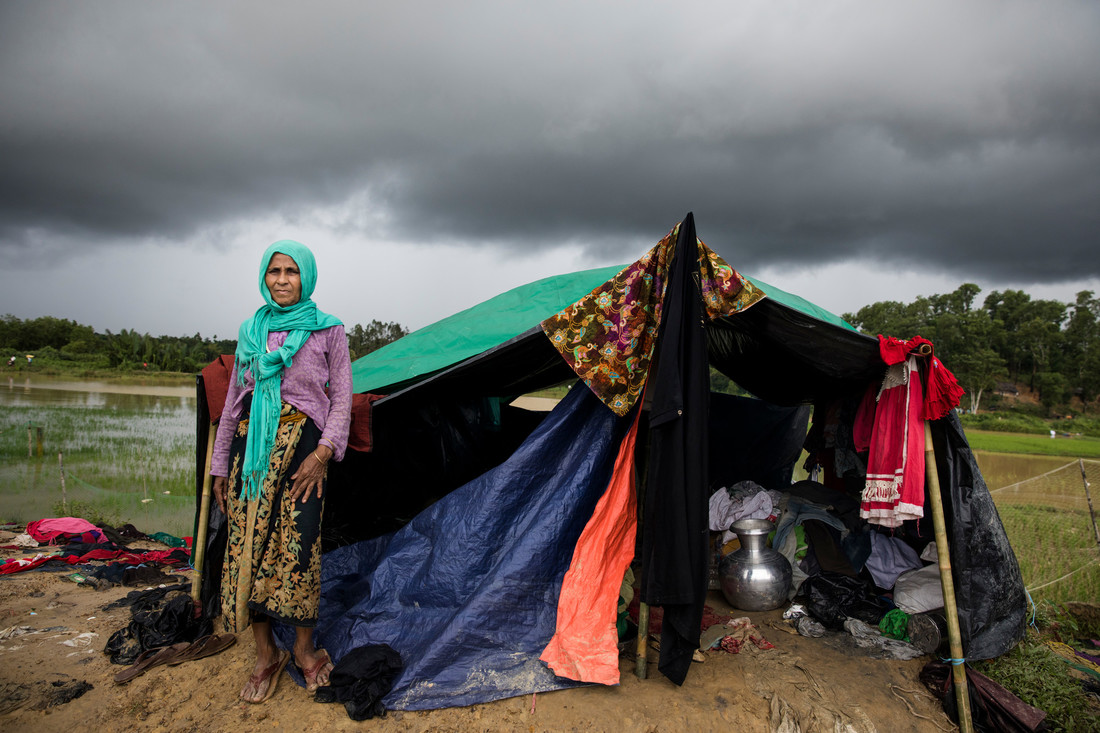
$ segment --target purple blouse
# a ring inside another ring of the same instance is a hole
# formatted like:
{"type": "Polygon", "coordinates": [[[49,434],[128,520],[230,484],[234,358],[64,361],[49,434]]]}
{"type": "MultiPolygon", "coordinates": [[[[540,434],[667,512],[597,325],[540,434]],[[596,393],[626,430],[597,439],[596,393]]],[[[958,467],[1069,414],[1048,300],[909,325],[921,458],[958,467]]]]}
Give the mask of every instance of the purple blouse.
{"type": "MultiPolygon", "coordinates": [[[[332,449],[334,460],[342,460],[347,444],[351,415],[352,382],[349,352],[344,327],[337,325],[311,334],[293,358],[291,366],[284,370],[281,386],[281,398],[306,414],[322,432],[320,442],[332,449]]],[[[252,390],[254,381],[248,371],[245,375],[246,387],[237,384],[237,368],[235,364],[230,380],[224,409],[218,425],[211,463],[211,475],[228,477],[230,445],[241,415],[245,398],[252,390]]],[[[268,349],[275,350],[285,342],[288,331],[268,333],[268,349]]]]}

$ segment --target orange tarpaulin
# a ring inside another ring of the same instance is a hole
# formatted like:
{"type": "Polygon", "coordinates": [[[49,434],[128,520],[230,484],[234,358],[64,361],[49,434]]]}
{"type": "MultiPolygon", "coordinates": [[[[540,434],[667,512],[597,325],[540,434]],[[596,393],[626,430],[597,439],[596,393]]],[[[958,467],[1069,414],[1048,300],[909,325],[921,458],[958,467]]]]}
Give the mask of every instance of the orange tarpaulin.
{"type": "Polygon", "coordinates": [[[559,676],[579,681],[604,684],[618,684],[619,680],[616,616],[619,592],[624,574],[634,554],[634,543],[637,521],[634,476],[634,450],[638,423],[636,419],[621,443],[609,485],[597,504],[576,545],[570,567],[564,576],[557,609],[556,631],[540,658],[559,676]]]}

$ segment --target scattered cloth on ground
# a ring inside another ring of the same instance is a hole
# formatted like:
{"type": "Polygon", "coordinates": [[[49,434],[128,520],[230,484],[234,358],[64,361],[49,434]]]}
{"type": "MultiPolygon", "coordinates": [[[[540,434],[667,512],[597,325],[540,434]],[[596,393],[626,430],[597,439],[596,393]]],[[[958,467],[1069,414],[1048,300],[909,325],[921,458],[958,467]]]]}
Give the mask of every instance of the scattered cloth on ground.
{"type": "Polygon", "coordinates": [[[718,642],[718,647],[725,651],[737,654],[746,643],[751,643],[759,650],[768,650],[776,648],[763,635],[748,617],[739,617],[728,622],[729,633],[718,642]]]}
{"type": "Polygon", "coordinates": [[[904,661],[925,655],[921,650],[906,642],[885,637],[878,629],[858,619],[850,618],[844,622],[844,629],[850,633],[859,647],[880,652],[886,657],[904,661]]]}
{"type": "Polygon", "coordinates": [[[14,549],[35,548],[39,546],[39,542],[25,532],[12,538],[9,542],[10,543],[3,546],[4,549],[14,549]]]}
{"type": "Polygon", "coordinates": [[[105,607],[105,610],[124,605],[131,605],[131,620],[128,626],[113,633],[104,649],[113,664],[131,665],[143,652],[181,642],[189,643],[211,633],[212,625],[209,619],[194,617],[194,605],[190,597],[190,582],[173,587],[131,592],[127,597],[105,607]]]}
{"type": "Polygon", "coordinates": [[[45,518],[28,523],[25,532],[41,544],[57,544],[57,540],[78,539],[85,542],[96,542],[103,541],[105,537],[101,530],[95,525],[84,519],[69,517],[61,518],[45,518]]]}
{"type": "Polygon", "coordinates": [[[331,684],[316,689],[314,700],[323,703],[343,702],[350,719],[358,721],[384,716],[386,711],[381,699],[392,689],[393,681],[403,669],[401,656],[386,644],[373,644],[354,648],[336,663],[329,676],[331,684]]]}
{"type": "Polygon", "coordinates": [[[1047,639],[1044,644],[1069,664],[1073,668],[1100,681],[1100,664],[1096,662],[1096,657],[1079,651],[1067,644],[1047,639]]]}
{"type": "Polygon", "coordinates": [[[99,636],[94,632],[83,632],[72,638],[61,642],[59,644],[76,648],[83,648],[91,645],[92,640],[99,636]]]}
{"type": "Polygon", "coordinates": [[[184,538],[177,537],[163,532],[157,532],[148,536],[148,539],[152,540],[173,548],[180,548],[187,547],[188,545],[184,538]]]}
{"type": "Polygon", "coordinates": [[[0,714],[5,714],[24,707],[38,711],[64,704],[81,696],[94,687],[85,681],[70,678],[63,680],[56,680],[51,682],[41,681],[22,683],[0,683],[0,714]]]}
{"type": "Polygon", "coordinates": [[[100,525],[99,529],[103,532],[107,540],[125,549],[131,541],[139,540],[148,541],[149,537],[135,528],[132,524],[127,523],[115,528],[109,525],[100,525]]]}
{"type": "Polygon", "coordinates": [[[798,633],[803,636],[813,638],[818,638],[822,637],[827,633],[827,629],[821,623],[809,616],[798,617],[796,626],[798,633]]]}
{"type": "Polygon", "coordinates": [[[180,549],[136,553],[125,550],[93,549],[81,555],[60,553],[56,554],[39,554],[30,559],[22,558],[10,558],[0,565],[0,575],[9,574],[34,569],[48,562],[57,561],[73,565],[99,560],[116,560],[130,566],[140,565],[146,563],[176,564],[189,562],[190,556],[186,550],[180,549]]]}
{"type": "Polygon", "coordinates": [[[894,639],[910,642],[908,634],[909,615],[903,611],[895,608],[887,612],[879,622],[878,627],[884,636],[894,639]]]}

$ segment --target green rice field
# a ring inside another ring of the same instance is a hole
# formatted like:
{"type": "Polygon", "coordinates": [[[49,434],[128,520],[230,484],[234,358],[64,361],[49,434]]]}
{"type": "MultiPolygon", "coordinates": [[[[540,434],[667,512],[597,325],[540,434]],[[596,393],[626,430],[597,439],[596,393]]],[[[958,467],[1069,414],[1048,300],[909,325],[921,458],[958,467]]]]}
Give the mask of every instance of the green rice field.
{"type": "Polygon", "coordinates": [[[179,536],[192,534],[195,496],[195,400],[177,396],[121,394],[90,399],[87,394],[65,395],[49,388],[33,394],[33,400],[24,392],[14,396],[0,391],[0,520],[21,523],[66,513],[115,525],[129,522],[148,534],[160,531],[179,536]],[[64,495],[62,491],[62,469],[64,473],[64,495]]]}

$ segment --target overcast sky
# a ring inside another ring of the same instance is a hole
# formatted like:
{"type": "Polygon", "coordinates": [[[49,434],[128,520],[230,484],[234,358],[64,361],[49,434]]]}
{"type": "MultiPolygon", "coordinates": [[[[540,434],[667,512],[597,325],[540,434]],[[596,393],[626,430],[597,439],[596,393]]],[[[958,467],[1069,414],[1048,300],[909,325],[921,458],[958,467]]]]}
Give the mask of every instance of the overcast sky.
{"type": "Polygon", "coordinates": [[[1097,2],[496,2],[71,2],[3,0],[0,17],[0,314],[68,317],[102,330],[235,336],[238,323],[261,303],[257,287],[259,255],[274,240],[294,237],[314,248],[319,264],[318,304],[350,324],[378,319],[416,328],[517,285],[556,273],[633,261],[692,210],[700,237],[735,267],[841,314],[882,299],[909,300],[976,281],[984,290],[1022,288],[1034,296],[1072,301],[1078,289],[1100,290],[1100,8],[1097,2]]]}

